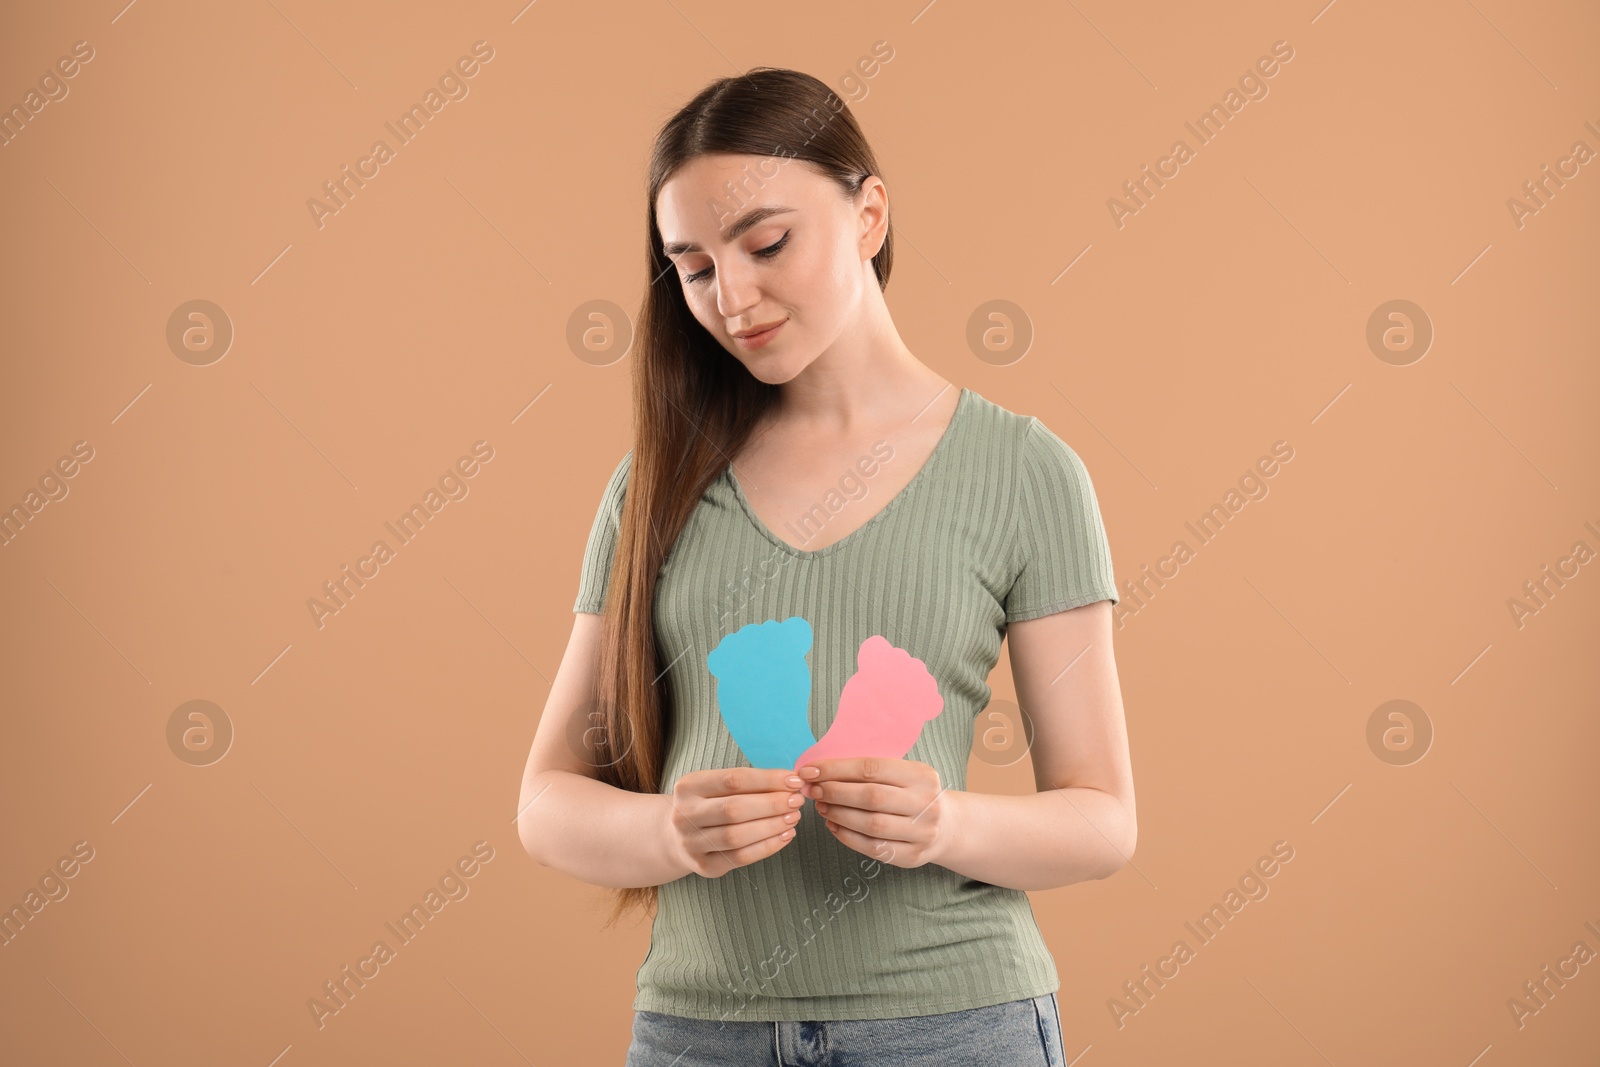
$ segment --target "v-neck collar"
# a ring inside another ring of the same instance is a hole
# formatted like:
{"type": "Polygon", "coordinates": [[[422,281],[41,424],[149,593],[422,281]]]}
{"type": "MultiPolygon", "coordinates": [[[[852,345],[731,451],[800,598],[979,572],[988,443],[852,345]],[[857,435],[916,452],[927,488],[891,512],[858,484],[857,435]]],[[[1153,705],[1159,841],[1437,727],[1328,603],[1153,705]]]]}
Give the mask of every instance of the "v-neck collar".
{"type": "Polygon", "coordinates": [[[733,473],[731,462],[722,473],[748,520],[758,532],[777,547],[800,559],[819,558],[841,550],[862,539],[900,505],[937,465],[953,439],[974,394],[968,387],[962,387],[952,417],[924,463],[906,485],[864,524],[842,538],[819,549],[809,550],[797,547],[777,536],[756,513],[733,473]]]}

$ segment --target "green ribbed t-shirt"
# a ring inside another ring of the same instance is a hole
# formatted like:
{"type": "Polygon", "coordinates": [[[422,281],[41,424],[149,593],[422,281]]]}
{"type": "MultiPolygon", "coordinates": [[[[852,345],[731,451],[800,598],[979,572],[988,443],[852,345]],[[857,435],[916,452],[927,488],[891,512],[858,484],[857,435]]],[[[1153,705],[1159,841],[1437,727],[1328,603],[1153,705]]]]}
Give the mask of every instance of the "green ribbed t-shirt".
{"type": "MultiPolygon", "coordinates": [[[[911,483],[885,504],[871,476],[897,460],[886,446],[865,457],[809,515],[813,528],[847,508],[877,512],[843,539],[814,551],[794,548],[763,525],[728,468],[711,483],[665,561],[657,585],[653,620],[676,715],[665,758],[662,792],[688,771],[750,765],[719,713],[717,687],[706,658],[724,637],[751,623],[803,616],[811,626],[809,724],[818,739],[828,730],[864,639],[877,634],[927,665],[944,703],[903,758],[932,764],[946,788],[964,790],[976,719],[991,699],[986,679],[995,666],[1007,625],[1102,600],[1118,601],[1108,543],[1089,474],[1076,453],[1036,418],[1011,412],[964,388],[949,426],[911,483]]],[[[690,874],[661,886],[649,951],[638,971],[633,1009],[707,1019],[806,1021],[891,1018],[956,1011],[1055,992],[1060,980],[1025,893],[966,877],[935,864],[903,869],[855,851],[835,839],[807,799],[794,838],[776,854],[716,879],[690,874]]],[[[632,451],[620,460],[603,494],[585,550],[575,612],[602,613],[632,451]]],[[[786,531],[797,542],[804,525],[798,516],[786,531]]]]}

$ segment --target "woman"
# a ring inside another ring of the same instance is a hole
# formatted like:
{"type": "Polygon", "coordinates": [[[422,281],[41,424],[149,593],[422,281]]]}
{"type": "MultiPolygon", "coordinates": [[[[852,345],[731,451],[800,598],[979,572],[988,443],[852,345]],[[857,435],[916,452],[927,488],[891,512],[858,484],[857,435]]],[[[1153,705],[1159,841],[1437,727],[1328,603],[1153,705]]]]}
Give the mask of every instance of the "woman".
{"type": "Polygon", "coordinates": [[[589,883],[621,889],[611,921],[631,907],[656,908],[649,953],[639,970],[629,1067],[783,1064],[1063,1064],[1057,977],[1025,892],[1110,876],[1130,858],[1136,838],[1134,793],[1110,628],[1117,586],[1091,480],[1075,453],[1043,425],[946,381],[906,349],[884,302],[892,249],[887,187],[851,113],[818,79],[788,70],[760,68],[712,83],[665,124],[656,143],[648,180],[648,283],[634,365],[634,447],[617,463],[590,531],[571,638],[540,722],[521,786],[519,834],[533,859],[589,883]],[[990,699],[986,682],[1006,634],[1019,701],[1027,708],[1037,793],[1006,797],[963,790],[976,719],[990,699]]]}

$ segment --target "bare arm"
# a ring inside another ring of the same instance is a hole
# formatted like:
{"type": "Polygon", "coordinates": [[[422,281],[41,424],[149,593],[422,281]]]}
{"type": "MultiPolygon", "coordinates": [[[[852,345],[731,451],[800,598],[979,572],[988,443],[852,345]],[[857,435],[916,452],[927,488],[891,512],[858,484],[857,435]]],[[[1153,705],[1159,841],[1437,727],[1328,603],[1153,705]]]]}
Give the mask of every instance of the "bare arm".
{"type": "Polygon", "coordinates": [[[977,880],[1024,890],[1045,889],[1112,875],[1130,860],[1137,838],[1135,799],[1124,711],[1112,644],[1112,603],[1102,601],[1009,626],[1007,640],[1018,697],[1036,730],[1031,754],[1038,793],[1021,797],[947,790],[951,832],[943,835],[933,862],[977,880]]]}
{"type": "Polygon", "coordinates": [[[601,782],[580,741],[594,700],[594,681],[604,618],[597,614],[575,613],[574,627],[536,732],[522,780],[517,817],[519,838],[531,859],[591,884],[619,888],[661,885],[692,873],[713,878],[772,855],[795,837],[794,826],[800,816],[800,780],[787,770],[744,767],[695,771],[678,777],[669,793],[640,793],[601,782]]]}
{"type": "Polygon", "coordinates": [[[539,722],[523,775],[518,805],[518,834],[525,850],[539,865],[554,868],[590,884],[620,888],[665,884],[686,874],[690,868],[671,852],[666,826],[672,798],[665,794],[642,794],[599,782],[596,769],[584,760],[581,747],[568,741],[581,735],[584,726],[573,726],[574,717],[584,718],[593,706],[595,670],[604,617],[588,613],[575,613],[573,630],[539,722]]]}

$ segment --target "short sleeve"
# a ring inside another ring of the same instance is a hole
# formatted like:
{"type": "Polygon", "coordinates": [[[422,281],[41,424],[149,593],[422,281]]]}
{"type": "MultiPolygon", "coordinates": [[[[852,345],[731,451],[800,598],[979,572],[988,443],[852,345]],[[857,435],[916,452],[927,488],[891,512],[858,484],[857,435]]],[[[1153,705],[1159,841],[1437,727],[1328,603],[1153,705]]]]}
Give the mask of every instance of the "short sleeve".
{"type": "Polygon", "coordinates": [[[603,614],[606,595],[620,527],[620,520],[632,455],[631,449],[620,460],[603,492],[591,529],[583,557],[578,594],[573,608],[574,612],[603,614]]]}
{"type": "Polygon", "coordinates": [[[1014,522],[1014,579],[1003,601],[1006,623],[1032,619],[1103,600],[1119,602],[1109,546],[1089,472],[1075,452],[1050,429],[1030,415],[1019,446],[1013,505],[1014,522]]]}

